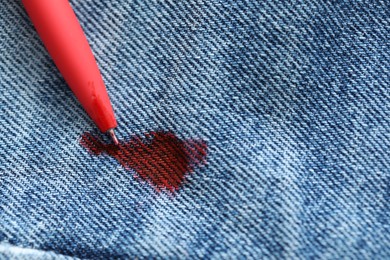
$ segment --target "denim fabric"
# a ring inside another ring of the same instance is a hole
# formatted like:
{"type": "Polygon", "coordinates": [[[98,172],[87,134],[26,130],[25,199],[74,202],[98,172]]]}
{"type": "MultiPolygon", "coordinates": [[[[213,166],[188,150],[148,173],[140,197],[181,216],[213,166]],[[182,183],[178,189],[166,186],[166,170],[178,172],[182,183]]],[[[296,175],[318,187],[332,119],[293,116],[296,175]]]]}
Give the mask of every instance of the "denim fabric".
{"type": "Polygon", "coordinates": [[[74,0],[70,1],[84,29],[102,72],[119,124],[116,135],[123,140],[152,131],[172,131],[182,140],[196,138],[204,140],[208,144],[207,164],[192,171],[178,191],[158,191],[146,181],[138,178],[135,170],[123,168],[115,159],[105,154],[96,157],[80,145],[80,136],[86,131],[98,136],[98,131],[81,107],[53,64],[19,1],[0,0],[0,254],[1,258],[128,258],[132,257],[185,258],[324,258],[383,259],[390,257],[390,1],[251,0],[74,0]]]}

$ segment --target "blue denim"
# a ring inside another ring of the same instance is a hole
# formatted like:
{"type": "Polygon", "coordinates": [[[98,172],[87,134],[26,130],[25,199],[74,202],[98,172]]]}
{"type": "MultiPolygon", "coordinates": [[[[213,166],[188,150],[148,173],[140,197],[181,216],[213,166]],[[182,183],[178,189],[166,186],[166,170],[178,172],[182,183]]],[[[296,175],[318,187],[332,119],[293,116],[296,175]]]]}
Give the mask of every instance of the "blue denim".
{"type": "Polygon", "coordinates": [[[207,165],[194,169],[177,192],[159,192],[146,181],[137,178],[137,171],[124,168],[113,158],[105,154],[94,156],[79,144],[83,132],[91,132],[109,143],[109,138],[100,134],[71,92],[48,55],[19,1],[0,0],[0,258],[101,258],[253,258],[323,258],[381,259],[390,258],[390,1],[258,0],[144,0],[70,0],[84,29],[102,72],[119,124],[117,135],[122,141],[152,131],[172,131],[182,140],[194,138],[204,140],[208,143],[207,165]]]}

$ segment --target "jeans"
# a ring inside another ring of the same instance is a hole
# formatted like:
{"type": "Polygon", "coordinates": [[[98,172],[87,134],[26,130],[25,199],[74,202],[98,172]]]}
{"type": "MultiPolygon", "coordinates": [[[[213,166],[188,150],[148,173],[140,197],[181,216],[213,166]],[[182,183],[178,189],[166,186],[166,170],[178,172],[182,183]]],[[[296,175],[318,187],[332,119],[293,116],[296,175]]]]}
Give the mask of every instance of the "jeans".
{"type": "Polygon", "coordinates": [[[117,135],[129,152],[117,151],[110,146],[108,137],[99,133],[69,89],[46,51],[19,1],[0,0],[0,258],[92,258],[96,259],[141,258],[268,258],[323,258],[384,259],[390,256],[390,1],[263,0],[111,0],[70,0],[86,34],[100,68],[118,120],[117,135]]]}

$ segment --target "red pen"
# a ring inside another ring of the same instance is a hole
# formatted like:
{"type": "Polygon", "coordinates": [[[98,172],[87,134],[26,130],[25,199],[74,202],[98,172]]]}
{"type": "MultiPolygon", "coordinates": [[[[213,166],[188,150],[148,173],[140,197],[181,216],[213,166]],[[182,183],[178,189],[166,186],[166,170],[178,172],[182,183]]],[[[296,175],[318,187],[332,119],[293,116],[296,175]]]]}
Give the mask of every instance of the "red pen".
{"type": "Polygon", "coordinates": [[[83,107],[101,131],[109,133],[114,143],[118,145],[118,141],[114,133],[117,124],[107,91],[95,59],[92,52],[85,35],[68,0],[21,0],[29,16],[51,57],[64,78],[83,107]]]}

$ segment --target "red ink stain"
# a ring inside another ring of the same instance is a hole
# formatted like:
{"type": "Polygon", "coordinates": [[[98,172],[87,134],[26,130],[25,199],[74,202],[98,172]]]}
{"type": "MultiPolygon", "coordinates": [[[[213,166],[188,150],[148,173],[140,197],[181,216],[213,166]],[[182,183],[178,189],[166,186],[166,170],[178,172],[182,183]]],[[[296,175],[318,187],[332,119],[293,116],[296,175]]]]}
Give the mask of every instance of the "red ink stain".
{"type": "Polygon", "coordinates": [[[181,184],[185,180],[185,175],[192,172],[194,168],[206,164],[207,145],[205,141],[191,139],[183,141],[171,132],[151,132],[146,134],[144,138],[136,136],[126,142],[122,142],[118,145],[102,143],[97,137],[89,133],[84,133],[81,138],[80,144],[88,150],[91,154],[98,155],[104,153],[114,158],[127,170],[134,169],[141,178],[149,182],[159,191],[166,189],[172,192],[178,190],[181,184]]]}

